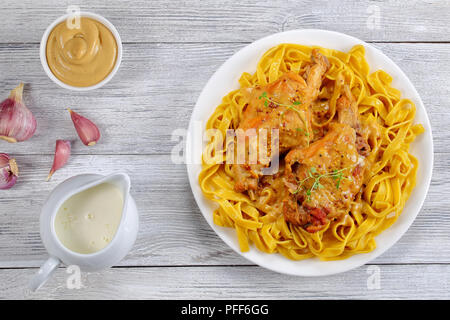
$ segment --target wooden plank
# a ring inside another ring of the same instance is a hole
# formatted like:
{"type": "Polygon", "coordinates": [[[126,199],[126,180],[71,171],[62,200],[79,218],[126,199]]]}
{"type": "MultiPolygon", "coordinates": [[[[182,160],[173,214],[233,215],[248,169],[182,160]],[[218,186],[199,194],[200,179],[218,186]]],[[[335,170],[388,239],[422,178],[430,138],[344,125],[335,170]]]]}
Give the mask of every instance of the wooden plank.
{"type": "Polygon", "coordinates": [[[78,93],[60,89],[47,78],[40,65],[38,45],[45,28],[66,11],[67,1],[2,0],[0,4],[0,16],[3,22],[0,37],[0,101],[21,80],[27,83],[25,100],[38,118],[38,133],[28,142],[13,145],[0,141],[0,151],[15,154],[22,170],[20,181],[13,190],[0,191],[0,298],[28,299],[186,298],[322,299],[326,298],[377,299],[449,299],[450,272],[450,217],[447,213],[450,203],[449,141],[448,84],[450,69],[450,39],[448,28],[450,1],[329,1],[208,1],[82,0],[77,2],[82,9],[105,15],[118,29],[124,42],[124,60],[118,75],[105,88],[87,93],[78,93]],[[425,205],[413,225],[396,245],[368,266],[330,277],[300,278],[281,275],[255,266],[232,251],[217,237],[204,220],[192,196],[184,166],[171,163],[169,154],[175,142],[170,140],[173,129],[186,128],[197,97],[211,75],[227,58],[250,42],[272,33],[299,28],[319,28],[340,31],[373,43],[396,62],[410,78],[422,96],[432,123],[436,153],[433,180],[425,205]],[[137,242],[130,254],[115,268],[96,273],[83,274],[83,290],[66,289],[67,275],[62,267],[42,290],[33,294],[26,290],[27,282],[47,256],[39,237],[39,212],[45,198],[58,183],[75,174],[91,172],[105,174],[116,171],[128,171],[133,181],[132,193],[140,210],[141,228],[137,242]],[[71,107],[97,122],[103,134],[100,144],[93,148],[84,147],[77,138],[67,113],[66,107],[71,107]],[[55,139],[73,139],[73,155],[68,165],[56,173],[51,183],[43,182],[51,165],[55,139]],[[380,290],[368,290],[368,276],[378,269],[381,277],[380,290]]]}
{"type": "MultiPolygon", "coordinates": [[[[171,164],[169,156],[151,156],[123,155],[119,156],[97,155],[81,155],[73,156],[67,166],[56,173],[49,183],[44,182],[52,161],[52,156],[21,156],[17,158],[21,171],[21,177],[18,184],[12,189],[1,192],[0,205],[0,268],[37,267],[48,257],[39,237],[39,214],[44,200],[53,188],[59,183],[73,175],[83,173],[95,173],[106,174],[118,171],[125,171],[132,177],[132,193],[140,211],[140,230],[137,241],[132,251],[119,265],[124,266],[207,265],[239,265],[251,263],[238,255],[220,240],[210,228],[199,211],[190,189],[184,165],[171,164]]],[[[448,154],[437,153],[434,175],[431,188],[424,206],[413,225],[397,244],[377,259],[374,263],[450,263],[450,239],[447,234],[450,227],[450,217],[447,213],[450,206],[450,173],[447,168],[448,154]]]]}
{"type": "MultiPolygon", "coordinates": [[[[6,98],[10,90],[21,81],[26,82],[25,101],[34,112],[38,122],[37,134],[29,141],[13,145],[0,141],[1,151],[19,154],[53,154],[55,139],[74,139],[73,154],[169,154],[176,142],[170,140],[173,130],[187,128],[192,109],[203,87],[217,68],[244,44],[125,44],[125,54],[122,66],[115,78],[107,86],[94,91],[82,93],[70,91],[60,88],[48,79],[40,64],[37,45],[0,45],[0,97],[6,98]],[[92,148],[87,148],[78,141],[66,107],[70,107],[95,121],[102,130],[102,139],[99,144],[92,148]]],[[[421,95],[432,123],[435,144],[435,148],[441,152],[449,152],[450,132],[446,129],[450,119],[450,114],[447,110],[448,96],[447,82],[450,72],[450,44],[376,44],[407,73],[421,95]]]]}
{"type": "Polygon", "coordinates": [[[60,268],[43,288],[31,294],[26,288],[28,281],[38,269],[8,270],[0,270],[0,299],[170,299],[373,299],[450,299],[450,265],[393,265],[377,266],[372,265],[362,267],[346,273],[324,277],[305,278],[282,275],[257,267],[248,266],[232,267],[166,267],[144,268],[115,268],[95,273],[81,274],[81,289],[68,289],[66,284],[69,276],[64,268],[60,268]]]}
{"type": "MultiPolygon", "coordinates": [[[[447,24],[450,18],[449,1],[425,1],[415,0],[406,2],[393,0],[377,2],[367,0],[355,2],[350,0],[340,1],[287,1],[283,0],[263,1],[207,1],[197,0],[193,1],[137,0],[116,1],[96,0],[82,0],[75,3],[83,10],[98,13],[111,20],[120,32],[124,42],[250,42],[267,35],[282,31],[303,28],[313,28],[333,30],[349,34],[365,40],[378,41],[450,41],[447,24]]],[[[3,21],[0,36],[0,43],[40,42],[42,35],[49,24],[65,13],[68,5],[66,1],[51,0],[45,1],[24,0],[19,2],[12,0],[3,0],[0,5],[3,21]]]]}

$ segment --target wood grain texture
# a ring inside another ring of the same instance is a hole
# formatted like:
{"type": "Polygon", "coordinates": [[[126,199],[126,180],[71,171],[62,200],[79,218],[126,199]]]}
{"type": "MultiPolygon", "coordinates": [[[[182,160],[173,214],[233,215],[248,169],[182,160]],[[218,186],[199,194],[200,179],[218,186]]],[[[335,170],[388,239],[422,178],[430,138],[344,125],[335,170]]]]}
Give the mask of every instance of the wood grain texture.
{"type": "Polygon", "coordinates": [[[282,0],[252,1],[79,0],[80,9],[102,14],[117,27],[124,43],[124,58],[119,72],[109,84],[98,90],[82,93],[61,89],[47,78],[39,62],[39,42],[44,31],[51,22],[64,13],[69,2],[56,0],[1,0],[0,5],[1,30],[0,35],[0,101],[20,81],[25,81],[25,101],[38,119],[37,134],[29,141],[13,145],[0,140],[0,151],[16,156],[21,172],[19,183],[12,190],[0,192],[0,299],[112,299],[226,298],[291,299],[357,299],[450,298],[450,196],[450,137],[449,125],[450,36],[447,29],[450,16],[450,0],[374,1],[288,1],[282,0]],[[299,28],[315,28],[339,31],[371,42],[393,60],[408,76],[421,96],[432,124],[435,150],[435,165],[431,187],[423,208],[412,226],[399,242],[372,263],[381,270],[380,290],[367,290],[368,266],[330,277],[304,278],[285,276],[254,266],[227,247],[208,226],[196,205],[189,186],[185,166],[171,163],[170,153],[177,140],[170,139],[174,130],[187,128],[192,109],[204,85],[223,62],[250,42],[272,33],[299,28]],[[27,282],[47,256],[39,235],[39,214],[46,197],[56,185],[71,176],[82,173],[108,174],[116,171],[126,171],[133,181],[132,192],[140,211],[140,231],[135,247],[117,267],[96,273],[83,274],[84,289],[67,290],[65,268],[58,269],[55,277],[34,295],[26,291],[27,282]],[[95,121],[103,132],[98,146],[87,148],[78,140],[67,111],[68,106],[95,121]],[[44,182],[51,165],[56,138],[73,140],[73,154],[68,165],[56,173],[49,183],[44,182]],[[379,11],[379,25],[372,25],[374,16],[379,11]]]}
{"type": "Polygon", "coordinates": [[[346,273],[331,276],[307,278],[282,275],[257,267],[250,266],[230,267],[166,267],[144,268],[114,268],[102,272],[82,274],[82,289],[67,289],[66,281],[69,275],[64,268],[60,268],[45,286],[35,293],[28,292],[25,288],[36,269],[14,270],[0,270],[0,298],[21,299],[167,299],[175,297],[179,299],[328,299],[385,299],[389,300],[410,298],[419,299],[450,299],[450,265],[395,265],[377,266],[372,265],[361,267],[346,273]],[[367,289],[376,287],[371,277],[375,272],[380,276],[379,289],[367,289]],[[408,281],[402,282],[406,274],[408,281]]]}
{"type": "Polygon", "coordinates": [[[82,10],[95,12],[104,16],[116,26],[125,42],[250,42],[273,33],[294,29],[314,28],[333,30],[349,34],[365,40],[374,41],[450,41],[447,24],[450,19],[449,1],[421,0],[400,1],[396,0],[380,1],[362,1],[342,0],[338,1],[320,0],[295,1],[283,0],[209,1],[199,0],[176,1],[156,0],[149,1],[143,0],[112,1],[108,0],[81,0],[74,2],[54,0],[43,1],[39,0],[3,0],[0,4],[3,19],[0,43],[39,42],[47,26],[57,18],[65,14],[68,4],[78,4],[82,10]],[[373,16],[379,12],[379,24],[372,24],[373,16]]]}
{"type": "MultiPolygon", "coordinates": [[[[117,171],[125,171],[132,177],[132,192],[140,211],[140,230],[136,244],[127,257],[121,262],[119,266],[212,265],[238,265],[251,263],[238,255],[224,244],[209,227],[197,207],[190,189],[184,165],[175,165],[170,162],[169,156],[147,156],[125,155],[119,156],[97,155],[79,155],[72,158],[66,167],[57,172],[50,183],[43,182],[52,163],[52,156],[34,156],[32,161],[25,156],[16,158],[21,167],[22,174],[19,183],[2,197],[0,223],[0,267],[38,267],[46,258],[47,254],[40,240],[39,231],[39,212],[46,197],[57,184],[75,174],[86,173],[108,174],[117,171]]],[[[450,191],[450,174],[443,161],[448,154],[437,154],[434,179],[425,205],[412,226],[396,245],[376,260],[375,263],[450,263],[450,239],[447,234],[450,227],[450,217],[447,213],[450,206],[450,199],[446,196],[450,191]]]]}
{"type": "MultiPolygon", "coordinates": [[[[13,145],[1,142],[2,151],[18,154],[53,154],[55,139],[75,139],[76,137],[67,109],[69,107],[91,119],[98,124],[102,132],[102,140],[93,148],[86,147],[76,140],[71,151],[75,154],[169,154],[177,142],[170,140],[174,129],[187,129],[191,112],[203,87],[218,67],[246,44],[133,44],[125,45],[124,59],[117,75],[104,88],[84,93],[68,91],[57,86],[45,74],[40,64],[37,45],[0,45],[0,97],[7,97],[9,91],[17,85],[19,80],[26,82],[25,100],[37,118],[38,124],[36,135],[29,141],[13,145]]],[[[402,68],[415,86],[422,98],[432,123],[435,147],[439,152],[449,152],[450,133],[446,128],[446,124],[450,122],[450,114],[445,106],[449,104],[449,95],[448,82],[450,71],[450,44],[375,44],[380,49],[402,68]]]]}

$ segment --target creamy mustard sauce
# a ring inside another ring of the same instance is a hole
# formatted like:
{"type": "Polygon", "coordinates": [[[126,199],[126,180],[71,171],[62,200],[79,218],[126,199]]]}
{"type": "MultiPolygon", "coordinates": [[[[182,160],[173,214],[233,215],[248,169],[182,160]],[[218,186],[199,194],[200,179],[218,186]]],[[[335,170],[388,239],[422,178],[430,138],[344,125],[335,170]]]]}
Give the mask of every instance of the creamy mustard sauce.
{"type": "Polygon", "coordinates": [[[57,235],[62,244],[68,249],[79,253],[86,254],[97,252],[107,246],[111,241],[116,233],[121,220],[123,208],[123,196],[119,188],[112,184],[104,183],[88,189],[74,195],[64,202],[59,209],[55,218],[54,226],[57,235]]]}
{"type": "Polygon", "coordinates": [[[50,69],[57,78],[68,85],[79,87],[85,87],[94,85],[105,79],[111,72],[116,64],[118,48],[115,38],[111,31],[101,23],[93,19],[81,16],[79,28],[70,29],[65,21],[57,25],[51,32],[48,38],[46,49],[47,62],[50,69]]]}

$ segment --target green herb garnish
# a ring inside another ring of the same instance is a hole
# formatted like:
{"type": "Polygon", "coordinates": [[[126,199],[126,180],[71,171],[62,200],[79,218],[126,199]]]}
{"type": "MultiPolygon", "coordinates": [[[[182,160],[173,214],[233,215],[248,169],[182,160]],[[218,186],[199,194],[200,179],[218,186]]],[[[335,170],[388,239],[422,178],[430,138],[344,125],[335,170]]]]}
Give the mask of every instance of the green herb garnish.
{"type": "MultiPolygon", "coordinates": [[[[296,112],[297,113],[307,129],[304,134],[307,138],[310,136],[308,128],[308,125],[301,111],[294,107],[301,104],[301,101],[294,101],[291,105],[280,103],[277,102],[268,97],[267,92],[264,91],[259,97],[259,99],[264,99],[264,106],[267,107],[269,106],[269,102],[279,106],[283,106],[296,112]]],[[[308,146],[309,144],[310,140],[308,138],[308,146]]],[[[281,115],[285,114],[281,111],[281,115]]],[[[297,130],[299,129],[298,127],[297,130]]]]}
{"type": "Polygon", "coordinates": [[[296,101],[291,105],[279,103],[273,100],[267,96],[267,92],[264,91],[259,97],[259,99],[263,99],[265,100],[264,104],[267,108],[269,102],[271,102],[276,105],[280,106],[284,106],[289,108],[293,108],[295,111],[300,112],[292,106],[295,105],[300,105],[301,103],[301,101],[296,101]]]}
{"type": "Polygon", "coordinates": [[[331,176],[336,182],[336,188],[339,189],[341,181],[344,179],[350,180],[349,178],[345,177],[344,176],[342,171],[343,169],[341,170],[334,170],[331,176]]]}
{"type": "Polygon", "coordinates": [[[322,174],[318,174],[316,167],[310,167],[307,172],[307,177],[299,182],[298,187],[294,194],[297,194],[301,189],[306,181],[313,179],[313,183],[311,187],[306,192],[307,197],[307,201],[311,201],[311,195],[314,190],[319,190],[325,187],[320,183],[320,179],[330,177],[336,181],[336,188],[339,189],[342,180],[350,180],[350,178],[344,176],[344,171],[349,167],[338,170],[336,170],[322,174]]]}
{"type": "Polygon", "coordinates": [[[304,134],[305,136],[309,137],[310,134],[308,134],[310,133],[306,131],[302,128],[296,128],[296,130],[304,134]]]}

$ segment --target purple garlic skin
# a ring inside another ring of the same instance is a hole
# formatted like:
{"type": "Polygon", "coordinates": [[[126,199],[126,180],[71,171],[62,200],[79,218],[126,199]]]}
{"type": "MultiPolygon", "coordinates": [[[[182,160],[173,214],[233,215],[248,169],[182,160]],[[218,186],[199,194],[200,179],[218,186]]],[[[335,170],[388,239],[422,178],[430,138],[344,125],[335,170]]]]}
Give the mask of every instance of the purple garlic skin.
{"type": "Polygon", "coordinates": [[[19,173],[17,164],[15,159],[10,158],[9,154],[0,153],[0,190],[4,190],[12,188],[16,184],[19,173]]]}
{"type": "Polygon", "coordinates": [[[56,143],[54,159],[52,167],[46,181],[49,181],[55,172],[66,164],[70,157],[71,153],[71,145],[70,141],[66,140],[57,140],[56,143]]]}
{"type": "Polygon", "coordinates": [[[36,130],[37,124],[36,120],[32,113],[25,105],[22,98],[24,85],[22,82],[18,87],[11,91],[9,98],[0,103],[0,138],[11,143],[20,142],[27,140],[33,136],[36,130]]]}

